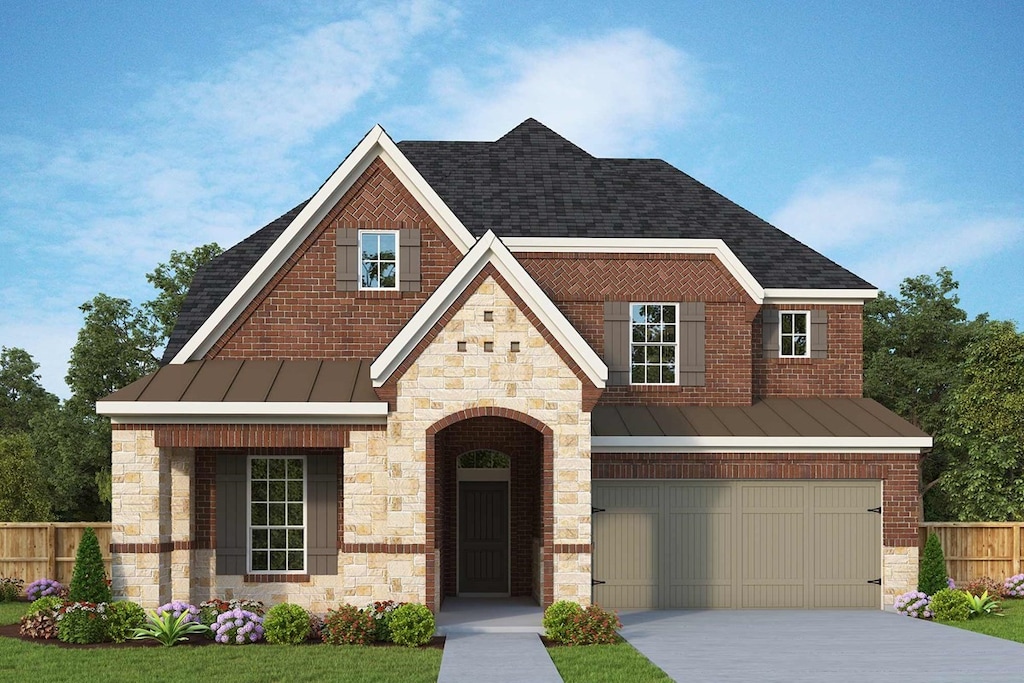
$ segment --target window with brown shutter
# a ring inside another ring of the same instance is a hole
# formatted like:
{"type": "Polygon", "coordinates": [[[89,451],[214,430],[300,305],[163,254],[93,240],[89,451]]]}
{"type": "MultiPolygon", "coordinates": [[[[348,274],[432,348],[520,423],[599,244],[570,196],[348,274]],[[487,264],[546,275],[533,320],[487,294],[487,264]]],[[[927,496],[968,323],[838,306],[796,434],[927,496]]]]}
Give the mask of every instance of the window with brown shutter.
{"type": "Polygon", "coordinates": [[[404,228],[400,230],[380,230],[339,227],[336,233],[336,291],[371,291],[382,290],[421,291],[421,228],[404,228]]]}

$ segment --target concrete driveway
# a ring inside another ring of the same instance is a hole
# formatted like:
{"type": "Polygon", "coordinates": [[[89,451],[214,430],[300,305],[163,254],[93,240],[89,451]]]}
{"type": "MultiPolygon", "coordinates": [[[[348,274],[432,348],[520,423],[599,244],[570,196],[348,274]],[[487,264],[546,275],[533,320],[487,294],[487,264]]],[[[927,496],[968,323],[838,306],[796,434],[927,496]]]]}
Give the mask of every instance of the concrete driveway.
{"type": "Polygon", "coordinates": [[[889,681],[896,683],[927,683],[952,682],[983,683],[1019,680],[1024,654],[1024,645],[882,611],[731,610],[689,611],[632,611],[619,614],[624,626],[621,633],[629,642],[676,681],[708,683],[717,682],[826,682],[831,683],[889,681]]]}

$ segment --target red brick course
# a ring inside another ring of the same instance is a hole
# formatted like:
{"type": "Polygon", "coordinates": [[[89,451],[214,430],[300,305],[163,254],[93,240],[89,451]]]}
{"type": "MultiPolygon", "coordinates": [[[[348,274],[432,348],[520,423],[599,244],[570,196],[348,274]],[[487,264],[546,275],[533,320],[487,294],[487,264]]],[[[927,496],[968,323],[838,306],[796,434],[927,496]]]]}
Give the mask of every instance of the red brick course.
{"type": "Polygon", "coordinates": [[[111,427],[116,430],[153,430],[156,447],[294,448],[345,448],[348,444],[351,431],[385,431],[385,425],[224,424],[115,424],[111,427]]]}
{"type": "Polygon", "coordinates": [[[796,480],[861,479],[882,481],[883,544],[892,547],[918,546],[919,502],[918,488],[919,474],[918,454],[904,454],[722,453],[649,454],[598,453],[593,455],[592,478],[597,479],[701,479],[796,480]]]}

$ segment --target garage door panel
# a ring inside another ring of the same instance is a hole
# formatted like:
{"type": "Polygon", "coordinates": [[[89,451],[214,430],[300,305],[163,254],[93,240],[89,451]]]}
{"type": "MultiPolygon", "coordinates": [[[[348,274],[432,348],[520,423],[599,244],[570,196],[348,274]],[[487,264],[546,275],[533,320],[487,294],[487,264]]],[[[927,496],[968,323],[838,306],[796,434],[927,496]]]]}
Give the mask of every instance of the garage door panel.
{"type": "Polygon", "coordinates": [[[866,581],[878,577],[881,563],[881,516],[868,511],[880,505],[880,482],[831,481],[799,481],[647,480],[640,482],[594,480],[594,505],[608,510],[594,516],[594,577],[609,583],[595,588],[595,600],[610,607],[710,608],[879,607],[881,588],[866,581]],[[627,519],[638,514],[643,521],[627,519]]]}

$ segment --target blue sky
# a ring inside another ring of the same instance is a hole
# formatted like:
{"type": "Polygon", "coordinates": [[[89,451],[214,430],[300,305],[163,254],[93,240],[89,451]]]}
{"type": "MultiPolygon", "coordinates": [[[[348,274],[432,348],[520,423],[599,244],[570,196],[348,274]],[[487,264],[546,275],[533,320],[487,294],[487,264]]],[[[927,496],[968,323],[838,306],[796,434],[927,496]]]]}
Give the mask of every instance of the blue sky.
{"type": "Polygon", "coordinates": [[[313,193],[367,130],[379,121],[395,139],[494,139],[531,115],[596,155],[661,157],[892,293],[903,278],[950,266],[959,281],[965,310],[1024,323],[1024,49],[1024,4],[1017,2],[601,2],[390,1],[370,2],[61,2],[13,0],[0,9],[0,172],[0,345],[25,347],[39,361],[46,388],[65,396],[66,359],[82,319],[77,307],[100,291],[141,302],[154,295],[143,276],[172,251],[215,241],[228,247],[313,193]]]}

